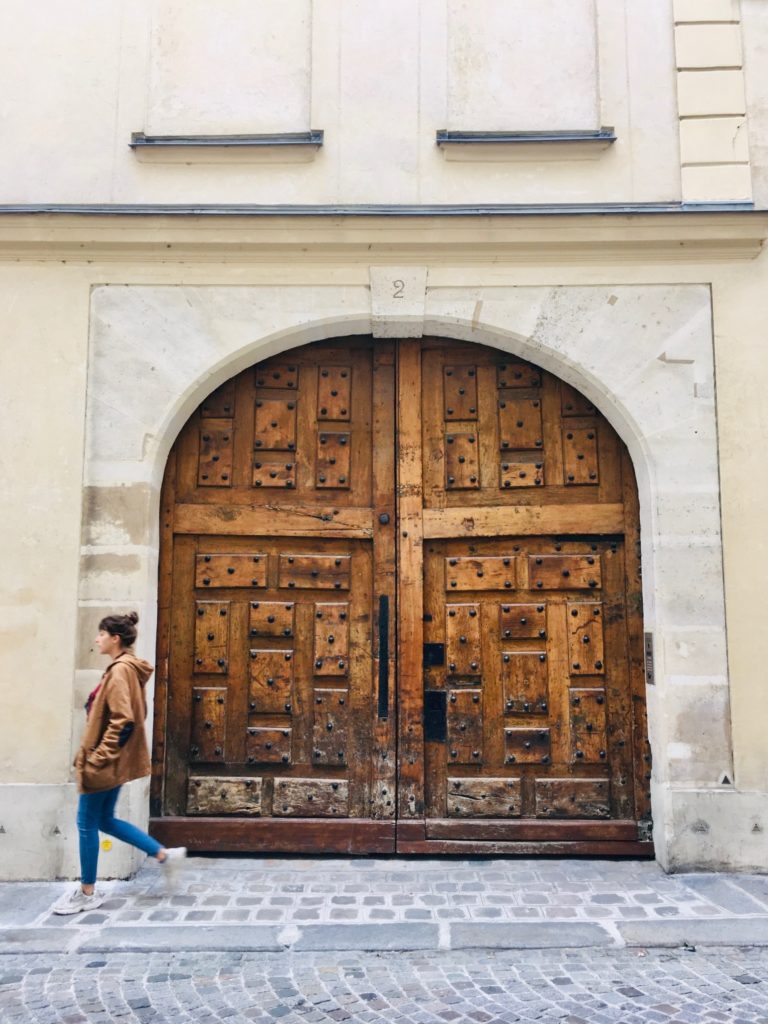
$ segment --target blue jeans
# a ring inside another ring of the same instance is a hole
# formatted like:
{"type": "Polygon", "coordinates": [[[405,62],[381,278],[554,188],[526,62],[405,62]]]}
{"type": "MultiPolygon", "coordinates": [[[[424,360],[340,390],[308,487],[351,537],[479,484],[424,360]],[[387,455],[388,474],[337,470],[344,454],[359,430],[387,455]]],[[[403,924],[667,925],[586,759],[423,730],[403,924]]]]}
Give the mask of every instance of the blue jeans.
{"type": "Polygon", "coordinates": [[[131,824],[114,817],[114,812],[121,786],[108,790],[80,795],[77,816],[81,869],[81,882],[85,885],[94,884],[96,880],[99,849],[99,831],[103,832],[138,848],[153,857],[162,849],[162,845],[157,841],[131,824]]]}

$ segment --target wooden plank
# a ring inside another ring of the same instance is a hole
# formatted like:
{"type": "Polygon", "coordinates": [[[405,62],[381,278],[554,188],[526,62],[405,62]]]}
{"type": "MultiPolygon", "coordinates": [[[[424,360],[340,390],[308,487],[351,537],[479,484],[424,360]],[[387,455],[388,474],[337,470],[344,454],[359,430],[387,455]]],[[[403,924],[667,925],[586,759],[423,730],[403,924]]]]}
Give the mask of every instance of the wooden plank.
{"type": "Polygon", "coordinates": [[[397,480],[399,536],[398,540],[399,622],[398,650],[399,786],[398,796],[399,818],[420,817],[424,811],[424,751],[422,721],[423,693],[422,665],[423,637],[423,528],[421,343],[417,340],[400,341],[397,378],[398,466],[397,480]]]}
{"type": "Polygon", "coordinates": [[[160,505],[160,543],[158,585],[158,623],[154,702],[154,718],[152,734],[152,769],[150,793],[150,812],[157,815],[162,811],[166,752],[166,734],[168,715],[169,669],[170,649],[171,611],[173,580],[173,540],[177,450],[175,447],[169,456],[162,485],[160,505]]]}
{"type": "Polygon", "coordinates": [[[338,509],[331,506],[308,507],[268,501],[259,505],[212,505],[185,503],[176,505],[174,528],[175,533],[251,536],[292,537],[338,537],[370,539],[373,533],[373,512],[367,508],[338,509]]]}
{"type": "Polygon", "coordinates": [[[624,504],[610,503],[578,505],[512,505],[484,507],[429,509],[424,511],[424,539],[515,536],[552,534],[563,535],[620,535],[624,529],[624,504]]]}
{"type": "Polygon", "coordinates": [[[650,788],[652,757],[648,739],[643,640],[643,614],[639,510],[636,478],[629,454],[625,449],[622,455],[622,483],[624,494],[625,519],[624,574],[627,607],[626,624],[629,659],[628,665],[631,705],[631,756],[633,767],[634,812],[638,820],[651,818],[650,788]]]}
{"type": "Polygon", "coordinates": [[[396,584],[397,514],[395,490],[393,485],[396,475],[395,434],[395,342],[381,340],[375,343],[372,372],[373,381],[371,418],[373,437],[371,474],[373,514],[373,607],[371,618],[371,636],[373,656],[370,677],[374,695],[368,704],[372,743],[368,755],[370,778],[370,814],[377,819],[394,819],[396,812],[397,772],[396,738],[397,718],[397,595],[396,584]],[[388,627],[385,632],[379,618],[381,597],[388,598],[388,627]],[[384,700],[382,694],[380,707],[379,687],[387,683],[386,718],[382,715],[384,700]],[[382,655],[386,655],[386,664],[382,665],[382,655]]]}
{"type": "Polygon", "coordinates": [[[468,821],[452,818],[427,820],[426,827],[426,839],[476,840],[509,842],[528,841],[635,841],[637,837],[637,822],[625,820],[606,820],[572,819],[565,821],[537,820],[512,820],[505,818],[468,821]]]}
{"type": "Polygon", "coordinates": [[[413,842],[419,841],[422,842],[426,839],[426,820],[411,819],[413,820],[398,820],[396,824],[397,836],[398,840],[413,842]]]}
{"type": "Polygon", "coordinates": [[[571,857],[579,856],[588,857],[605,856],[650,859],[654,858],[654,847],[652,842],[610,840],[517,842],[431,839],[421,841],[397,840],[396,853],[406,855],[423,855],[431,857],[451,855],[468,856],[502,856],[531,857],[548,856],[571,857]]]}
{"type": "Polygon", "coordinates": [[[273,852],[321,854],[325,853],[358,854],[395,853],[395,823],[369,819],[341,820],[295,818],[290,820],[225,818],[217,817],[161,817],[150,819],[149,828],[151,834],[166,846],[185,846],[192,852],[233,852],[248,853],[273,852]]]}

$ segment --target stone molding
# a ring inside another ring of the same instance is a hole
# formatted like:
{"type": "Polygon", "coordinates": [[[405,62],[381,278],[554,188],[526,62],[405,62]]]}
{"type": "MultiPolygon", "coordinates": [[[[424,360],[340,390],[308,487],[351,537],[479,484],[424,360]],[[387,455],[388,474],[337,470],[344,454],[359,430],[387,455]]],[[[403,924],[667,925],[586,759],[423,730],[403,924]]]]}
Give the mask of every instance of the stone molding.
{"type": "Polygon", "coordinates": [[[675,39],[682,188],[684,202],[752,199],[751,171],[747,133],[747,116],[739,5],[738,0],[674,0],[675,39]]]}
{"type": "MultiPolygon", "coordinates": [[[[653,796],[657,855],[664,865],[726,863],[731,835],[718,829],[713,808],[734,789],[719,783],[724,773],[732,779],[718,480],[710,293],[704,285],[508,287],[430,287],[425,266],[398,266],[397,279],[414,288],[405,317],[381,291],[391,285],[391,267],[370,267],[370,286],[104,286],[93,289],[86,440],[81,616],[89,621],[103,608],[132,604],[142,614],[144,653],[151,658],[156,615],[159,491],[167,455],[181,427],[208,392],[254,362],[308,342],[341,335],[407,331],[477,342],[530,359],[578,388],[600,408],[627,444],[637,472],[641,506],[645,628],[656,636],[656,685],[649,688],[650,735],[654,756],[653,796]],[[677,827],[688,792],[710,792],[713,822],[709,833],[680,838],[677,827]]],[[[97,669],[83,664],[78,671],[77,691],[89,686],[97,669]]]]}

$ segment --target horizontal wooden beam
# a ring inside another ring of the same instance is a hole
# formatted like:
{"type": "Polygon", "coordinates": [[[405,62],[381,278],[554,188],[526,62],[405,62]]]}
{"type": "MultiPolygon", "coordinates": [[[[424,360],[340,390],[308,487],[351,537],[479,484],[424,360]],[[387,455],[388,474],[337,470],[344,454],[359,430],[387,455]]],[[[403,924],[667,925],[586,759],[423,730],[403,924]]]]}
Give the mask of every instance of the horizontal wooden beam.
{"type": "Polygon", "coordinates": [[[454,819],[428,819],[426,823],[426,839],[500,841],[507,842],[530,841],[538,842],[599,840],[606,841],[635,841],[638,837],[636,821],[626,820],[541,820],[513,821],[506,819],[490,819],[482,821],[469,821],[454,819]]]}
{"type": "Polygon", "coordinates": [[[397,854],[436,856],[448,855],[469,856],[510,856],[529,857],[552,856],[562,857],[585,856],[615,856],[652,859],[654,855],[653,843],[636,841],[562,841],[520,842],[437,840],[397,840],[397,854]]]}
{"type": "Polygon", "coordinates": [[[430,509],[424,511],[424,539],[476,537],[493,537],[554,534],[560,535],[575,534],[622,534],[624,530],[624,504],[609,504],[577,505],[492,506],[486,507],[430,509]]]}
{"type": "Polygon", "coordinates": [[[358,508],[339,509],[318,507],[316,509],[273,502],[257,506],[241,505],[177,504],[174,514],[174,533],[290,537],[334,537],[368,539],[373,536],[373,515],[371,510],[358,508]]]}
{"type": "Polygon", "coordinates": [[[294,818],[281,820],[274,819],[201,817],[159,817],[150,819],[149,832],[166,846],[186,846],[191,852],[242,852],[307,853],[311,854],[330,853],[353,854],[391,853],[395,851],[395,822],[369,819],[353,819],[339,820],[294,818]]]}

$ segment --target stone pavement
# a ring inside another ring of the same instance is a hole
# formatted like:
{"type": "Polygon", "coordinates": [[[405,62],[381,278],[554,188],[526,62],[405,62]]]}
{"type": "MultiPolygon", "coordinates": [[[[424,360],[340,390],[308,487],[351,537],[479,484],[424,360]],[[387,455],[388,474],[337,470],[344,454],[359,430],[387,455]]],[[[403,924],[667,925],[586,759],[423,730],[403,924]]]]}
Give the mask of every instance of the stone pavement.
{"type": "Polygon", "coordinates": [[[585,1024],[768,1024],[768,958],[764,949],[706,951],[617,949],[385,953],[153,953],[70,954],[58,956],[36,954],[0,955],[0,1020],[5,1024],[68,1024],[225,1022],[231,1024],[278,1021],[282,1024],[503,1024],[532,1021],[585,1024]]]}
{"type": "Polygon", "coordinates": [[[0,953],[98,954],[124,952],[227,951],[291,953],[322,951],[423,951],[477,949],[618,949],[639,947],[768,946],[768,875],[666,875],[652,861],[452,859],[382,858],[375,859],[190,857],[174,894],[166,894],[161,867],[149,860],[132,880],[103,883],[109,897],[99,910],[70,918],[51,915],[50,906],[71,883],[0,883],[0,953]]]}

